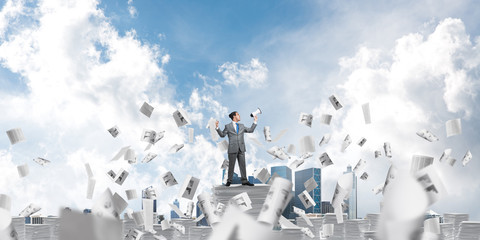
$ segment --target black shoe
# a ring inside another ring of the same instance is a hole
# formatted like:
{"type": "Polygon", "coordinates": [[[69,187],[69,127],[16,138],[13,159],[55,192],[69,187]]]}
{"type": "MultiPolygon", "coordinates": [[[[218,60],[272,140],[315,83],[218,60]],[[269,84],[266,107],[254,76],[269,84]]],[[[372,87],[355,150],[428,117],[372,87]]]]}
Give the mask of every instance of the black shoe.
{"type": "Polygon", "coordinates": [[[247,181],[247,182],[241,184],[244,185],[253,186],[255,185],[251,183],[247,181]]]}
{"type": "Polygon", "coordinates": [[[226,181],[228,182],[224,185],[227,187],[229,187],[231,184],[231,182],[226,181]]]}

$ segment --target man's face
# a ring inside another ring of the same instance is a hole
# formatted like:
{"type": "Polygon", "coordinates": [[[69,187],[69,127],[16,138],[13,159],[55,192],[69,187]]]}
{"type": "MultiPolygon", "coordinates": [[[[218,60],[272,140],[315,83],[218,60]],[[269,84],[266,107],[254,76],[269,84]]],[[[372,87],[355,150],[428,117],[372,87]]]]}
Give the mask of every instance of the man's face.
{"type": "Polygon", "coordinates": [[[238,111],[234,117],[234,120],[238,121],[236,122],[240,121],[240,113],[239,115],[238,111]]]}

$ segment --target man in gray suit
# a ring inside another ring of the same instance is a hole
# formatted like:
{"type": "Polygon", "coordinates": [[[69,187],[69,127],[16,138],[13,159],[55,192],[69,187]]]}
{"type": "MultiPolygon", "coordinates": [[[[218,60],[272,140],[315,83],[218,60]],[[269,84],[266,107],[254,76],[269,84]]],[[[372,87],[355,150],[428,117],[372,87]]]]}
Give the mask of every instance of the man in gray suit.
{"type": "Polygon", "coordinates": [[[240,169],[242,185],[254,186],[254,184],[248,182],[245,165],[245,153],[246,151],[244,139],[244,133],[251,133],[254,131],[257,124],[257,116],[254,117],[254,122],[249,129],[242,124],[237,122],[241,121],[240,120],[240,116],[238,112],[234,111],[228,115],[232,119],[232,123],[226,124],[224,129],[222,132],[218,127],[219,122],[216,120],[216,130],[220,137],[224,138],[227,134],[229,139],[228,156],[229,162],[228,173],[228,177],[226,185],[227,187],[231,185],[234,171],[235,163],[238,158],[238,164],[240,169]]]}

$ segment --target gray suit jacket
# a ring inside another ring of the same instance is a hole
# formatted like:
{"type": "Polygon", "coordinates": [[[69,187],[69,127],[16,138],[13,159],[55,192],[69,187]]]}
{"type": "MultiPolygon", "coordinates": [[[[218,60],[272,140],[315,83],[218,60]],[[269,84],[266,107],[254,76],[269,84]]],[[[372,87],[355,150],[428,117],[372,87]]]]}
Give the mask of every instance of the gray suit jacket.
{"type": "Polygon", "coordinates": [[[223,138],[224,137],[228,135],[229,141],[228,153],[237,153],[239,149],[243,152],[245,152],[246,151],[244,139],[244,133],[252,133],[255,129],[257,124],[253,123],[250,128],[245,127],[243,124],[239,123],[239,130],[237,135],[236,130],[231,123],[225,125],[224,131],[220,131],[220,128],[216,129],[219,136],[223,138]]]}

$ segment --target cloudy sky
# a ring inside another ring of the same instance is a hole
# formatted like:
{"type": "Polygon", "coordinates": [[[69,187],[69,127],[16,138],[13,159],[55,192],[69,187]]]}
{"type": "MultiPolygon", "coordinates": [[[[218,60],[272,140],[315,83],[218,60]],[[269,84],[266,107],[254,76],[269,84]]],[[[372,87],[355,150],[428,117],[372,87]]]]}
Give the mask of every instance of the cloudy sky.
{"type": "MultiPolygon", "coordinates": [[[[181,184],[188,174],[201,179],[199,193],[221,182],[220,166],[226,155],[219,150],[205,127],[210,118],[218,119],[223,125],[229,122],[228,113],[237,110],[245,125],[252,123],[249,113],[260,107],[262,111],[256,131],[247,137],[247,173],[252,174],[254,169],[289,164],[266,154],[266,148],[296,144],[302,136],[312,135],[318,143],[324,134],[332,133],[332,140],[325,146],[316,146],[316,153],[299,168],[319,167],[318,156],[324,152],[329,154],[335,164],[322,170],[322,200],[330,202],[336,182],[348,165],[355,165],[359,159],[367,160],[368,181],[358,180],[358,217],[378,212],[382,196],[373,194],[371,189],[384,181],[390,164],[408,169],[413,154],[431,156],[449,194],[430,207],[437,212],[467,212],[475,220],[479,220],[480,181],[477,176],[480,168],[479,114],[480,66],[480,5],[473,1],[405,1],[401,4],[390,1],[199,1],[130,0],[126,1],[2,0],[0,16],[0,127],[4,133],[11,128],[22,128],[27,141],[12,145],[6,134],[0,140],[0,192],[13,198],[12,213],[14,216],[30,203],[41,205],[43,215],[56,215],[60,206],[82,209],[91,207],[93,201],[86,199],[87,177],[83,164],[90,163],[97,182],[93,199],[108,187],[126,198],[123,190],[134,188],[139,192],[152,184],[161,191],[158,208],[163,213],[170,212],[167,204],[175,199],[180,186],[165,188],[160,183],[159,175],[170,170],[181,184]],[[147,164],[140,163],[146,144],[139,139],[143,129],[165,130],[165,137],[149,150],[159,156],[147,164]],[[195,131],[195,143],[188,143],[188,127],[177,128],[171,114],[179,107],[187,111],[195,131]],[[109,161],[123,146],[130,146],[136,151],[138,162],[132,166],[124,161],[109,161]],[[131,172],[122,187],[111,182],[104,173],[122,168],[131,172]],[[463,134],[446,138],[445,121],[461,118],[463,134]],[[270,125],[273,137],[285,128],[288,132],[276,143],[264,142],[263,127],[270,125]],[[384,142],[391,143],[393,158],[374,158],[373,152],[382,147],[384,142]],[[437,161],[447,147],[458,162],[452,167],[437,161]],[[441,139],[431,143],[414,134],[421,129],[428,129],[441,139]],[[312,128],[297,123],[301,112],[314,114],[312,128]],[[373,124],[364,124],[361,105],[369,102],[373,124]],[[146,101],[155,108],[150,118],[140,114],[139,107],[146,101]],[[336,111],[327,100],[333,93],[345,107],[336,111]],[[20,179],[16,165],[29,164],[30,174],[20,179]],[[354,142],[343,154],[339,148],[348,133],[354,142]],[[333,114],[331,126],[319,123],[321,114],[333,114]],[[469,149],[474,159],[465,168],[460,161],[469,149]],[[42,167],[31,160],[37,157],[47,158],[52,164],[42,167]],[[122,132],[114,139],[106,130],[116,124],[122,132]],[[169,153],[170,146],[185,142],[185,147],[177,153],[169,153]],[[363,148],[355,144],[362,136],[368,139],[363,148]],[[257,138],[263,146],[256,145],[250,138],[257,138]]],[[[129,202],[131,208],[138,211],[141,202],[137,199],[129,202]]],[[[187,201],[181,200],[181,210],[187,201]]]]}

